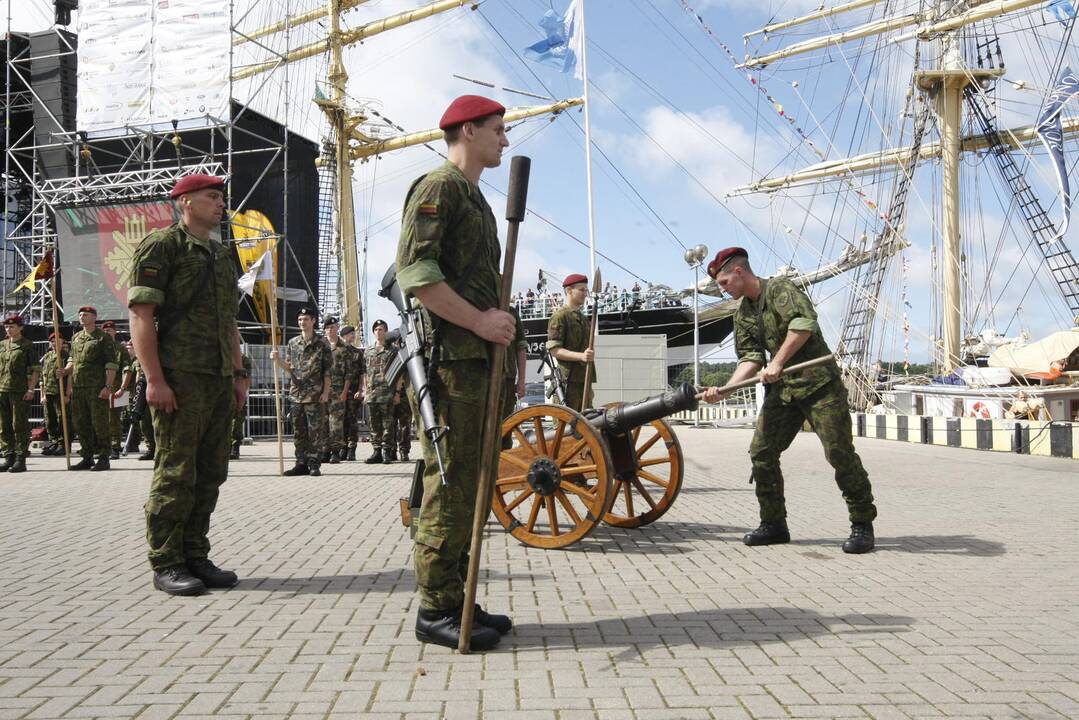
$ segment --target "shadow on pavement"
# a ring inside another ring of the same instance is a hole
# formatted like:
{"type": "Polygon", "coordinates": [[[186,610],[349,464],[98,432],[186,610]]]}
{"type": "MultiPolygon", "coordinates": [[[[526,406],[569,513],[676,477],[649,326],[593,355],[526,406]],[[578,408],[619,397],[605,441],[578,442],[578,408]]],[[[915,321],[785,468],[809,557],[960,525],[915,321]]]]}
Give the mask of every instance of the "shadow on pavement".
{"type": "MultiPolygon", "coordinates": [[[[327,575],[291,578],[257,577],[243,578],[233,590],[240,591],[297,594],[347,594],[380,593],[390,594],[400,591],[413,594],[416,584],[414,572],[410,568],[353,575],[327,575]]],[[[485,567],[480,575],[480,583],[524,578],[530,582],[550,579],[549,575],[534,573],[505,574],[485,567]]]]}
{"type": "MultiPolygon", "coordinates": [[[[1000,542],[981,539],[974,536],[964,535],[884,536],[876,535],[875,552],[897,552],[917,554],[939,554],[966,555],[982,557],[994,557],[1006,554],[1006,546],[1000,542]]],[[[829,539],[792,539],[791,546],[836,546],[842,544],[843,538],[838,537],[829,539]]]]}
{"type": "Polygon", "coordinates": [[[880,614],[851,614],[836,616],[823,615],[813,610],[791,607],[765,608],[718,609],[603,619],[594,622],[529,624],[516,625],[511,635],[503,639],[502,649],[539,648],[545,649],[631,646],[614,658],[628,660],[638,658],[641,648],[684,646],[711,648],[725,648],[787,642],[824,635],[840,635],[850,633],[869,633],[892,634],[909,632],[916,619],[911,617],[880,614]]]}
{"type": "Polygon", "coordinates": [[[738,533],[738,538],[746,531],[742,528],[715,524],[672,521],[661,518],[653,524],[639,528],[628,529],[599,525],[590,535],[579,542],[563,549],[568,552],[621,552],[643,554],[663,554],[675,551],[681,546],[691,546],[702,542],[731,540],[731,533],[738,533]]]}

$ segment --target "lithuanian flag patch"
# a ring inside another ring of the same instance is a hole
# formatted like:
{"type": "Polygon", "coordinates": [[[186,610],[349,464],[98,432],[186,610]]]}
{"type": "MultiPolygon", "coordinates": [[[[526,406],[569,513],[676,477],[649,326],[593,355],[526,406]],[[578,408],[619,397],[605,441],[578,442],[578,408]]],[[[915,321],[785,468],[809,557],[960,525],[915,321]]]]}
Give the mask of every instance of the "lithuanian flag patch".
{"type": "Polygon", "coordinates": [[[420,214],[429,215],[437,215],[438,211],[438,207],[437,203],[424,203],[419,206],[418,211],[420,214]]]}

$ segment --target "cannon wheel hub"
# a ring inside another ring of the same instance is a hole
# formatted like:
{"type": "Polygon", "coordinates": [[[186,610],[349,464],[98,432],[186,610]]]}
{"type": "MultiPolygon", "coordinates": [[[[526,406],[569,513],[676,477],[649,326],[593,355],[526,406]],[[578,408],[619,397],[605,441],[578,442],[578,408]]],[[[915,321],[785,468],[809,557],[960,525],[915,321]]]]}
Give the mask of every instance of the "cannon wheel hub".
{"type": "Polygon", "coordinates": [[[529,485],[533,491],[544,497],[553,496],[560,485],[561,475],[558,466],[555,462],[547,458],[537,458],[531,464],[527,477],[529,485]]]}

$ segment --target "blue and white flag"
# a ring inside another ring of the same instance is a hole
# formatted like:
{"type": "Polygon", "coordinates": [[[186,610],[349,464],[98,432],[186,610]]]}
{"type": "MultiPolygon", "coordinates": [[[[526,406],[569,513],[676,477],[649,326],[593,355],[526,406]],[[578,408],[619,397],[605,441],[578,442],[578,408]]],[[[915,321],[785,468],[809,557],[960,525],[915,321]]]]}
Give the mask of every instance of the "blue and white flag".
{"type": "Polygon", "coordinates": [[[1069,66],[1062,70],[1058,84],[1051,93],[1036,126],[1036,131],[1054,164],[1060,190],[1063,213],[1062,225],[1050,242],[1054,242],[1065,234],[1070,223],[1071,201],[1069,182],[1063,151],[1063,136],[1060,116],[1066,103],[1075,95],[1079,93],[1079,79],[1069,66]]]}
{"type": "Polygon", "coordinates": [[[1052,0],[1047,4],[1046,9],[1053,15],[1056,20],[1066,27],[1076,16],[1077,12],[1075,7],[1070,0],[1052,0]]]}
{"type": "Polygon", "coordinates": [[[581,33],[577,31],[583,26],[583,5],[577,0],[572,1],[562,17],[549,9],[540,20],[539,25],[548,37],[524,49],[525,57],[557,68],[564,73],[573,72],[576,79],[581,79],[582,75],[577,60],[581,53],[581,33]]]}

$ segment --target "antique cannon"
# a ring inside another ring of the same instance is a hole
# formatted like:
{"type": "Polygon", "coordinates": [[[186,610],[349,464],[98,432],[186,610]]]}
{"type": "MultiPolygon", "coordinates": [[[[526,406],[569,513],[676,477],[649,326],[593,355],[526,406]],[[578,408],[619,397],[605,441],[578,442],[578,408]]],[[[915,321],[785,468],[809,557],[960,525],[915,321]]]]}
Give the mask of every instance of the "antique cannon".
{"type": "Polygon", "coordinates": [[[505,529],[521,542],[538,548],[561,548],[576,542],[587,536],[600,521],[616,527],[634,528],[649,524],[663,515],[675,501],[682,484],[684,467],[680,443],[665,418],[680,411],[697,409],[697,389],[686,382],[677,389],[630,404],[617,404],[580,413],[560,405],[536,405],[519,410],[507,418],[502,425],[503,449],[492,499],[492,510],[505,529]]]}

